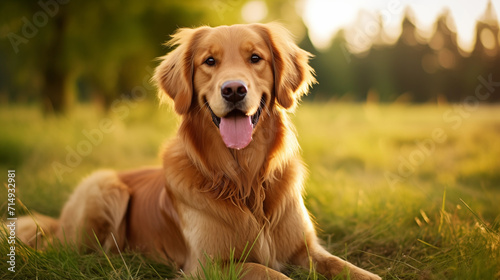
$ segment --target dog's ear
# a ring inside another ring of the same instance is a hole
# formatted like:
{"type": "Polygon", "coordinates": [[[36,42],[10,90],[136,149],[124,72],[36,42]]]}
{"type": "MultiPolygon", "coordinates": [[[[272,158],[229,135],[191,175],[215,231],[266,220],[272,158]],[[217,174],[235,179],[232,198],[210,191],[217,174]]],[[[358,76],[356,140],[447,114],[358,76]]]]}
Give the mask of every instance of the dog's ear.
{"type": "Polygon", "coordinates": [[[308,62],[312,55],[306,51],[298,47],[294,42],[289,32],[283,27],[275,22],[268,24],[254,24],[255,28],[259,29],[268,44],[272,54],[272,60],[275,79],[275,89],[276,101],[285,109],[293,110],[302,96],[307,93],[311,85],[316,82],[314,75],[314,71],[310,66],[308,62]]]}
{"type": "Polygon", "coordinates": [[[174,107],[176,112],[181,115],[187,113],[190,109],[193,97],[193,56],[196,43],[200,36],[204,28],[191,29],[187,28],[182,28],[177,31],[165,45],[171,47],[177,47],[165,56],[159,58],[161,61],[160,65],[155,69],[153,80],[156,84],[159,90],[158,94],[159,98],[163,101],[167,95],[174,101],[174,107]]]}

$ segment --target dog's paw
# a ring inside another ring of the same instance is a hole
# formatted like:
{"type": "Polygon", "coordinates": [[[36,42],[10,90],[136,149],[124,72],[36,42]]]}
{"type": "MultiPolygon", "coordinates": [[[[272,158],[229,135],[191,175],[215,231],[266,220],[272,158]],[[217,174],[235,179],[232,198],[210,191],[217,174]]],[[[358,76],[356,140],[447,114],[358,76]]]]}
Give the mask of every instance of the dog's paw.
{"type": "Polygon", "coordinates": [[[363,269],[356,267],[350,269],[350,279],[355,280],[380,280],[383,279],[379,276],[363,269]]]}

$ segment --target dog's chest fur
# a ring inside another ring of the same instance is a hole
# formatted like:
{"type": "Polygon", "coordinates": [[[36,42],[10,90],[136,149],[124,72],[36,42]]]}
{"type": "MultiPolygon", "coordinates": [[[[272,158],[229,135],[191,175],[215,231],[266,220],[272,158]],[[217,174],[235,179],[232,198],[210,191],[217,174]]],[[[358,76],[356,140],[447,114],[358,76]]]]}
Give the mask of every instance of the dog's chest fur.
{"type": "MultiPolygon", "coordinates": [[[[200,173],[182,151],[177,150],[164,157],[164,166],[167,179],[167,186],[177,199],[177,210],[179,214],[182,231],[188,249],[187,270],[193,264],[194,260],[205,259],[204,254],[228,260],[232,249],[236,259],[245,259],[248,253],[247,261],[260,263],[279,270],[301,244],[295,244],[291,241],[303,240],[303,234],[306,228],[297,228],[297,225],[307,225],[308,217],[300,195],[302,183],[302,166],[299,160],[290,162],[287,167],[271,180],[256,181],[252,189],[258,189],[248,197],[251,204],[218,197],[212,193],[201,191],[199,186],[213,184],[212,180],[200,173]],[[168,165],[169,160],[176,162],[175,169],[168,165]],[[253,196],[260,196],[256,200],[253,196]]],[[[231,183],[220,181],[221,187],[235,187],[231,183]]]]}

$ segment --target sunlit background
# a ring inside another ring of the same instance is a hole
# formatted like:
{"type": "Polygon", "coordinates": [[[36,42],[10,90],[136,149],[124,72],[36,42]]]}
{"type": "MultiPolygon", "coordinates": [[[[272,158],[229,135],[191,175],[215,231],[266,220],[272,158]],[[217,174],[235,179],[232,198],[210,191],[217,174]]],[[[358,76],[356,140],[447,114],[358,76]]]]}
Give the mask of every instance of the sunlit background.
{"type": "MultiPolygon", "coordinates": [[[[459,1],[447,0],[436,1],[428,0],[374,1],[367,0],[339,1],[307,0],[303,3],[303,15],[305,24],[309,27],[311,40],[319,48],[327,47],[333,35],[341,29],[346,29],[353,33],[364,32],[369,36],[373,36],[380,32],[378,28],[380,23],[384,30],[387,42],[393,42],[402,34],[401,23],[406,12],[410,12],[414,19],[419,35],[428,40],[435,30],[435,22],[440,15],[447,12],[451,15],[448,26],[451,30],[457,32],[459,45],[462,50],[470,52],[474,49],[476,25],[479,19],[483,19],[489,0],[468,1],[464,0],[459,1]]],[[[355,38],[350,38],[349,42],[355,50],[365,50],[366,45],[357,43],[355,38]]],[[[491,1],[493,4],[491,12],[494,20],[500,9],[500,1],[491,1]]]]}
{"type": "MultiPolygon", "coordinates": [[[[341,1],[311,0],[284,1],[245,0],[183,1],[107,1],[102,3],[58,2],[40,2],[26,1],[2,2],[0,32],[0,102],[39,103],[46,112],[61,112],[76,102],[90,102],[109,107],[113,100],[122,95],[131,97],[133,88],[142,84],[142,80],[150,75],[155,65],[154,58],[169,51],[161,45],[179,27],[277,21],[283,23],[294,35],[300,46],[315,55],[312,64],[316,70],[319,82],[307,100],[324,100],[400,102],[459,102],[474,91],[478,76],[496,73],[499,65],[499,36],[497,15],[500,11],[500,0],[455,1],[403,0],[372,1],[366,0],[341,1]]],[[[154,97],[154,89],[147,88],[148,98],[154,97]]],[[[485,101],[497,101],[498,97],[494,96],[485,101]]]]}

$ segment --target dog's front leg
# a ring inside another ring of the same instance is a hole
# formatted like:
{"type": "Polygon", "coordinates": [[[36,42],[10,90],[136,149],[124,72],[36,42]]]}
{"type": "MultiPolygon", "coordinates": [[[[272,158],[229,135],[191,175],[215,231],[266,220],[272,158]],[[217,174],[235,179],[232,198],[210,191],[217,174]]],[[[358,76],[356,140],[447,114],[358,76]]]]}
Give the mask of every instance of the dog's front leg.
{"type": "Polygon", "coordinates": [[[244,263],[242,268],[242,275],[241,280],[259,280],[263,279],[276,280],[289,280],[291,279],[282,273],[260,264],[254,263],[244,263]]]}
{"type": "MultiPolygon", "coordinates": [[[[290,280],[290,278],[278,271],[272,269],[263,265],[255,263],[241,263],[236,265],[235,271],[239,271],[238,275],[238,279],[245,280],[290,280]]],[[[195,276],[199,276],[202,278],[206,277],[203,274],[203,269],[199,266],[191,267],[189,271],[184,271],[188,275],[195,276]]],[[[229,273],[229,265],[222,264],[222,273],[229,273]]]]}
{"type": "Polygon", "coordinates": [[[293,259],[294,264],[296,264],[308,269],[313,266],[317,272],[325,276],[329,279],[338,275],[343,275],[345,279],[358,280],[380,280],[381,277],[358,267],[338,257],[332,255],[328,252],[316,242],[315,238],[312,238],[313,241],[308,243],[293,259]]]}
{"type": "Polygon", "coordinates": [[[318,245],[317,245],[314,251],[311,253],[312,259],[316,266],[317,271],[322,274],[328,277],[332,277],[336,275],[342,274],[346,275],[346,279],[361,280],[374,280],[381,279],[379,276],[358,267],[338,257],[334,256],[329,253],[324,249],[318,245]]]}

